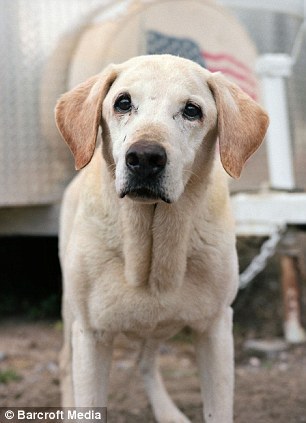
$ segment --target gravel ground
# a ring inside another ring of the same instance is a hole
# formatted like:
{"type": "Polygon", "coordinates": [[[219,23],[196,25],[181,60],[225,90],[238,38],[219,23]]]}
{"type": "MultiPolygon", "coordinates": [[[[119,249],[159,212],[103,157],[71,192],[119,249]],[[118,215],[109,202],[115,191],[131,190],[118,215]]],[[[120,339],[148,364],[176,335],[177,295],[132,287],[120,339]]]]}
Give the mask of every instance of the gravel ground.
{"type": "MultiPolygon", "coordinates": [[[[245,350],[245,338],[236,332],[236,361],[235,423],[299,423],[306,422],[306,345],[286,348],[282,351],[272,352],[255,352],[251,350],[245,350]]],[[[60,402],[59,389],[59,372],[57,359],[61,344],[61,331],[60,324],[49,322],[25,323],[21,321],[1,321],[0,329],[0,406],[42,406],[47,407],[58,406],[60,402]]],[[[120,337],[116,343],[114,364],[112,368],[110,398],[108,413],[110,423],[146,423],[155,422],[143,390],[142,382],[134,365],[138,352],[138,344],[120,337]]],[[[173,398],[181,409],[196,423],[202,422],[200,394],[192,344],[187,336],[184,334],[161,346],[160,363],[165,382],[173,398]]],[[[268,346],[272,345],[269,339],[268,346]]]]}

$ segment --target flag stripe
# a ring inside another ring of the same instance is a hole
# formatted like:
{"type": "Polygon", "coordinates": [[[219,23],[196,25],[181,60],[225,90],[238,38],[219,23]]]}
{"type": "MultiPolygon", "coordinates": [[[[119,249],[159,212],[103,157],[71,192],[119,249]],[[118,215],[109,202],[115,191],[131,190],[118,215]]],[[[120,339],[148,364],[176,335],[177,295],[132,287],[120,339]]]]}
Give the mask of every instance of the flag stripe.
{"type": "Polygon", "coordinates": [[[236,76],[237,79],[242,80],[249,84],[250,86],[255,87],[257,86],[257,79],[251,74],[247,74],[240,69],[232,65],[231,63],[227,62],[220,62],[218,63],[205,60],[206,65],[206,69],[207,68],[213,72],[214,71],[220,71],[223,69],[227,69],[228,73],[232,73],[232,77],[236,76]]]}
{"type": "Polygon", "coordinates": [[[252,70],[247,66],[234,57],[226,53],[213,53],[205,51],[204,53],[203,51],[204,58],[207,58],[208,60],[217,61],[225,61],[232,62],[234,65],[239,67],[244,70],[247,74],[251,74],[252,70]]]}
{"type": "Polygon", "coordinates": [[[201,51],[206,64],[207,69],[213,72],[221,72],[235,80],[236,83],[254,99],[258,98],[257,97],[257,80],[251,69],[238,60],[234,57],[226,53],[213,53],[205,51],[201,51]]]}
{"type": "Polygon", "coordinates": [[[252,98],[257,99],[256,87],[247,83],[246,82],[243,78],[237,77],[237,73],[236,73],[229,69],[225,68],[212,68],[208,66],[207,69],[212,72],[222,72],[224,75],[232,78],[232,80],[235,79],[236,84],[252,98]]]}
{"type": "Polygon", "coordinates": [[[255,85],[252,80],[252,83],[249,78],[246,77],[240,73],[228,67],[223,66],[225,67],[219,66],[221,67],[217,67],[209,66],[208,64],[207,68],[209,71],[214,72],[221,72],[223,73],[231,76],[237,80],[247,83],[248,86],[249,84],[252,89],[255,85]]]}

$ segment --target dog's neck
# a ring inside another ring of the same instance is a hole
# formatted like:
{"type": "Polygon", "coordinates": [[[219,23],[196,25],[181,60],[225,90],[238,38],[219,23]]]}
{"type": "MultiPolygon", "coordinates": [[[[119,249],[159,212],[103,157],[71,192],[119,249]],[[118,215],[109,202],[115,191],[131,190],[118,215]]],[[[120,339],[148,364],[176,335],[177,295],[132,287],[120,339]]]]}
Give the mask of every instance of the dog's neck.
{"type": "Polygon", "coordinates": [[[128,283],[134,286],[143,286],[147,285],[153,290],[162,291],[166,289],[173,289],[180,286],[183,280],[185,273],[187,261],[187,250],[191,224],[192,216],[190,209],[185,206],[188,203],[181,198],[177,203],[171,205],[160,203],[153,205],[145,205],[126,199],[122,201],[120,210],[123,233],[123,250],[125,262],[125,276],[128,283]]]}
{"type": "Polygon", "coordinates": [[[187,265],[187,255],[192,225],[193,217],[200,199],[205,193],[205,184],[213,166],[215,152],[214,143],[211,149],[203,151],[204,158],[198,155],[199,162],[196,166],[195,177],[189,181],[188,185],[178,201],[172,204],[161,203],[147,204],[136,202],[128,198],[118,199],[119,215],[123,239],[123,253],[125,265],[125,274],[126,282],[132,286],[147,286],[155,293],[179,288],[183,282],[187,265]]]}

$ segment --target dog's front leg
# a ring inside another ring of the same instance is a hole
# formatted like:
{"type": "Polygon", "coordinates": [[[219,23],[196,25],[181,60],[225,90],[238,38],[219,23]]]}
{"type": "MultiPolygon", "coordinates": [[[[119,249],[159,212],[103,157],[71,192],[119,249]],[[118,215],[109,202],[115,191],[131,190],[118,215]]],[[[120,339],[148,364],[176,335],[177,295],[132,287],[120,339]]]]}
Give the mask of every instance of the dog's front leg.
{"type": "Polygon", "coordinates": [[[106,343],[100,339],[94,332],[85,328],[78,322],[74,322],[73,327],[72,340],[73,358],[72,362],[74,395],[75,403],[75,407],[106,407],[107,400],[109,375],[111,364],[113,342],[110,340],[106,343]]]}
{"type": "Polygon", "coordinates": [[[204,405],[204,419],[205,423],[233,423],[233,400],[234,378],[234,358],[232,328],[232,310],[230,307],[222,311],[214,321],[213,323],[205,333],[197,334],[196,341],[196,353],[200,379],[202,398],[204,405]]]}

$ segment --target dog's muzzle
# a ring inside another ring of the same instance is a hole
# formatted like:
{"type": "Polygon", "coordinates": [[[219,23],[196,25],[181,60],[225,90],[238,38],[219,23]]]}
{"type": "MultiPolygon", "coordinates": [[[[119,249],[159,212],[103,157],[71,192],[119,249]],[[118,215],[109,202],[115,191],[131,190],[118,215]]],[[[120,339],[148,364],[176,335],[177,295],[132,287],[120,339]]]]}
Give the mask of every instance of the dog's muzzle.
{"type": "Polygon", "coordinates": [[[131,198],[142,200],[162,200],[169,203],[170,202],[165,195],[162,188],[162,183],[163,175],[167,162],[167,156],[165,148],[159,144],[146,141],[139,141],[130,146],[126,153],[125,160],[126,166],[128,170],[128,183],[125,189],[121,194],[121,198],[127,195],[131,198]]]}

